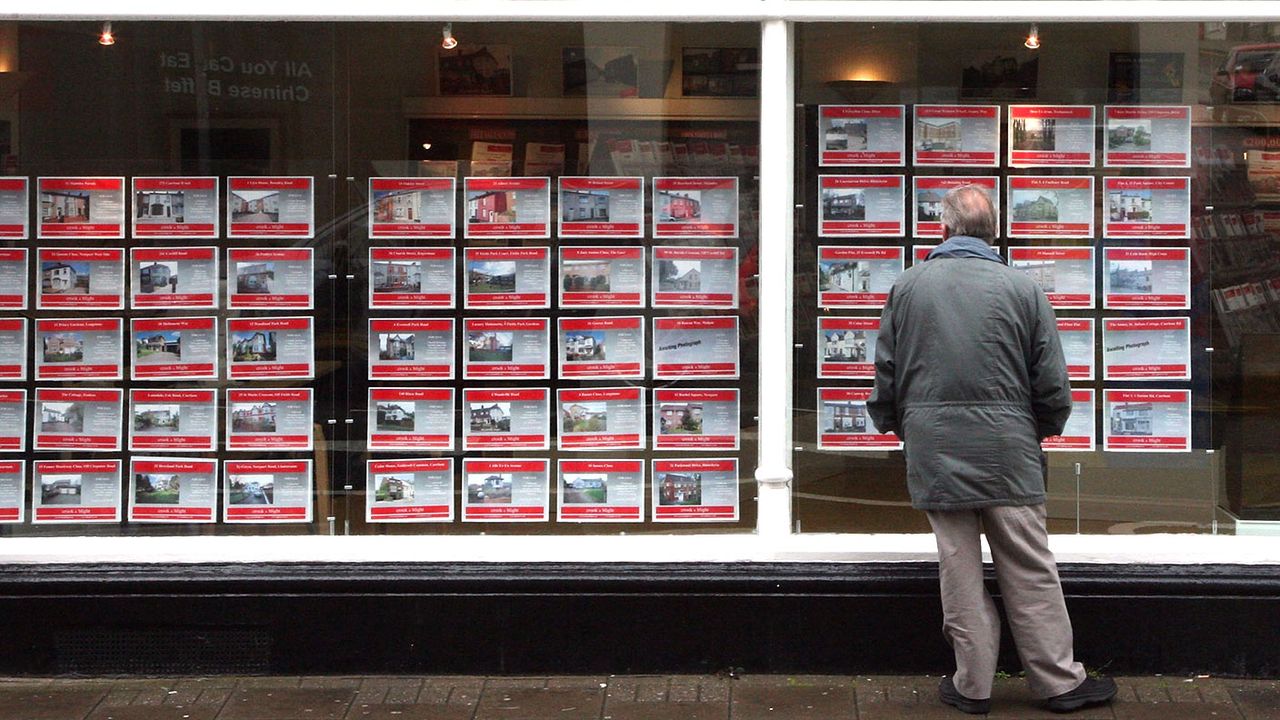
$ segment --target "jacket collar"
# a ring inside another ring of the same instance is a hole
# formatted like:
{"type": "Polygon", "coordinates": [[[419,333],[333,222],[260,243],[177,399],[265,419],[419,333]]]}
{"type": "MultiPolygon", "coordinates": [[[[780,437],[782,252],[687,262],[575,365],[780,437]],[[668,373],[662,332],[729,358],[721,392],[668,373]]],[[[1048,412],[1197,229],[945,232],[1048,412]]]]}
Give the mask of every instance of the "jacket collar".
{"type": "Polygon", "coordinates": [[[969,236],[958,235],[951,237],[933,249],[925,259],[930,260],[937,258],[974,258],[992,261],[1004,264],[1004,259],[988,243],[980,239],[969,236]]]}

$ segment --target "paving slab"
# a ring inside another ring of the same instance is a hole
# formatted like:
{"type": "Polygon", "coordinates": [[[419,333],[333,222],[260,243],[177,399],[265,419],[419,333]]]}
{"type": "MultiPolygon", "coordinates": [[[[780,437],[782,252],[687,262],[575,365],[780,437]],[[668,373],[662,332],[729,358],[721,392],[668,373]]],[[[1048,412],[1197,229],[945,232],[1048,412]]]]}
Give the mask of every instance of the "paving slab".
{"type": "Polygon", "coordinates": [[[435,704],[361,704],[352,706],[346,716],[345,720],[472,720],[475,710],[470,707],[435,704]]]}
{"type": "Polygon", "coordinates": [[[476,710],[475,720],[599,720],[603,698],[603,690],[539,689],[518,688],[514,689],[494,689],[486,686],[476,710]]]}
{"type": "Polygon", "coordinates": [[[729,720],[729,707],[727,702],[710,703],[706,702],[620,702],[606,704],[602,720],[729,720]]]}
{"type": "Polygon", "coordinates": [[[31,690],[13,689],[0,690],[0,720],[77,720],[85,716],[96,707],[105,696],[106,692],[87,690],[57,690],[55,684],[31,690]]]}
{"type": "Polygon", "coordinates": [[[217,720],[341,720],[346,714],[355,695],[351,691],[324,689],[276,688],[278,689],[253,688],[238,690],[229,698],[217,720]]]}
{"type": "Polygon", "coordinates": [[[823,676],[744,676],[733,684],[731,691],[731,717],[735,720],[775,720],[781,718],[788,720],[805,720],[810,718],[825,720],[852,720],[855,716],[853,684],[847,678],[823,676]]]}
{"type": "Polygon", "coordinates": [[[100,707],[89,715],[87,720],[215,720],[218,714],[219,708],[215,706],[187,705],[136,705],[120,707],[100,707]]]}

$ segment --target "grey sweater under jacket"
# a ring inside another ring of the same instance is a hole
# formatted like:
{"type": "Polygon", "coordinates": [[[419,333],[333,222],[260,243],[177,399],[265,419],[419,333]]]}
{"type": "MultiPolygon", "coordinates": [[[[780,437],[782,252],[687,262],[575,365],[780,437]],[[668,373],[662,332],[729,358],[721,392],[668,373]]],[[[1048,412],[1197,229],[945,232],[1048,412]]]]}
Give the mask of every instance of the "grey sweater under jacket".
{"type": "Polygon", "coordinates": [[[1045,502],[1045,488],[1040,439],[1061,433],[1072,409],[1070,387],[1054,313],[1044,292],[1030,278],[1006,266],[998,254],[980,239],[957,235],[933,250],[926,261],[904,272],[893,286],[882,315],[875,355],[876,383],[866,408],[880,432],[897,432],[904,442],[909,490],[913,507],[923,510],[960,510],[1003,505],[1031,505],[1045,502]]]}

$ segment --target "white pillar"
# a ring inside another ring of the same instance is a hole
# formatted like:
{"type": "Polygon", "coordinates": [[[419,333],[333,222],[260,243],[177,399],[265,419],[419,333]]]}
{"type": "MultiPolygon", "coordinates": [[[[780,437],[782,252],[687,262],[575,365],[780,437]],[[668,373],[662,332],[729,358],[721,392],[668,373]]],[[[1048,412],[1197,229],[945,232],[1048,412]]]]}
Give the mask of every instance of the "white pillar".
{"type": "Polygon", "coordinates": [[[781,537],[791,533],[791,443],[793,332],[792,327],[792,297],[795,112],[793,41],[793,24],[778,18],[762,22],[761,59],[761,94],[759,206],[759,341],[758,467],[756,473],[758,488],[758,534],[763,537],[781,537]]]}

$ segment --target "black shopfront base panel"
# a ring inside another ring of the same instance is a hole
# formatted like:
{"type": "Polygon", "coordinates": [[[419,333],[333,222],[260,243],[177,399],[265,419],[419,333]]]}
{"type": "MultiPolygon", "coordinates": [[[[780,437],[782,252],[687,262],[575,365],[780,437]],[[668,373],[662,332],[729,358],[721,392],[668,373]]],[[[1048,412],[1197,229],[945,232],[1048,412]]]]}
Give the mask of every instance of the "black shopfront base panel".
{"type": "MultiPolygon", "coordinates": [[[[0,673],[9,675],[127,674],[458,674],[763,673],[941,673],[950,670],[950,653],[942,638],[935,565],[929,564],[454,564],[72,565],[0,567],[0,673]]],[[[1074,623],[1078,660],[1103,672],[1277,676],[1280,668],[1280,573],[1265,566],[1063,565],[1062,574],[1074,623]]],[[[1017,672],[1016,657],[1007,630],[1001,668],[1017,672]]]]}

